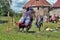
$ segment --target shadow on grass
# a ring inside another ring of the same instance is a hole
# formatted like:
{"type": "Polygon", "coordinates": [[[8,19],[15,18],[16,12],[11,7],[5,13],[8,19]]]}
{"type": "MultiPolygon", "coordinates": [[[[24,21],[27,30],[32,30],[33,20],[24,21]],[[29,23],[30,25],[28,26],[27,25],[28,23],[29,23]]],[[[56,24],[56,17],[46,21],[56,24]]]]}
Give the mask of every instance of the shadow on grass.
{"type": "Polygon", "coordinates": [[[28,31],[28,33],[35,33],[35,31],[28,31]]]}
{"type": "Polygon", "coordinates": [[[8,21],[0,20],[0,24],[7,23],[8,23],[8,21]]]}
{"type": "Polygon", "coordinates": [[[17,32],[27,33],[32,34],[36,33],[34,32],[36,31],[28,31],[28,32],[20,30],[17,30],[17,32]]]}
{"type": "Polygon", "coordinates": [[[19,30],[16,26],[14,29],[14,30],[18,32],[29,33],[36,33],[36,31],[30,31],[26,32],[26,30],[22,31],[22,29],[19,30]]]}

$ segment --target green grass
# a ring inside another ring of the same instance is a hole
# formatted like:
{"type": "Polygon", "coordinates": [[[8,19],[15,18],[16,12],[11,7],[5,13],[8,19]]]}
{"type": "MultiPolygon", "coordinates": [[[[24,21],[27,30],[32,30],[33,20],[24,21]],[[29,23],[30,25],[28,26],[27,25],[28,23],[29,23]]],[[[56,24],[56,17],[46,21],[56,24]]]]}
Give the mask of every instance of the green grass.
{"type": "MultiPolygon", "coordinates": [[[[41,33],[37,33],[38,29],[34,26],[34,21],[32,27],[29,31],[35,31],[35,33],[25,33],[16,31],[19,29],[17,27],[12,25],[11,23],[10,26],[10,32],[6,31],[8,30],[8,23],[2,24],[0,24],[0,40],[60,40],[60,32],[59,31],[57,32],[50,32],[44,31],[44,28],[47,26],[51,28],[54,28],[55,29],[57,25],[56,23],[44,23],[44,25],[41,29],[42,32],[41,33]]],[[[18,17],[14,19],[18,20],[16,21],[18,21],[19,17],[18,17]]],[[[8,18],[4,17],[2,17],[6,19],[8,18]]],[[[3,18],[3,20],[4,20],[4,19],[3,18]]]]}
{"type": "Polygon", "coordinates": [[[8,20],[8,17],[0,17],[0,20],[8,20]]]}

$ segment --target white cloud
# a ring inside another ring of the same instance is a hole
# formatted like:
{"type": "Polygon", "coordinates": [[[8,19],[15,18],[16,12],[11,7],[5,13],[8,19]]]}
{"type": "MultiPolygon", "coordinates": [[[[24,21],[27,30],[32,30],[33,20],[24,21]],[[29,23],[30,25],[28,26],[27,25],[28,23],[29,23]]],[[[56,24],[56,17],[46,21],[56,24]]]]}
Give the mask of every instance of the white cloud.
{"type": "Polygon", "coordinates": [[[12,4],[11,7],[15,12],[20,12],[21,11],[23,6],[27,1],[28,0],[12,0],[12,4]]]}
{"type": "Polygon", "coordinates": [[[12,11],[19,12],[23,9],[19,7],[14,7],[12,6],[10,7],[14,10],[12,11]]]}
{"type": "Polygon", "coordinates": [[[22,8],[23,5],[21,5],[26,1],[22,0],[17,0],[19,1],[15,0],[12,0],[12,4],[11,7],[15,12],[19,12],[23,9],[22,8]],[[21,2],[22,4],[20,4],[21,2]],[[19,4],[18,5],[18,3],[19,3],[19,4]]]}
{"type": "Polygon", "coordinates": [[[19,0],[16,2],[24,2],[24,0],[19,0]]]}
{"type": "Polygon", "coordinates": [[[58,0],[47,0],[51,5],[55,4],[57,1],[58,0]]]}

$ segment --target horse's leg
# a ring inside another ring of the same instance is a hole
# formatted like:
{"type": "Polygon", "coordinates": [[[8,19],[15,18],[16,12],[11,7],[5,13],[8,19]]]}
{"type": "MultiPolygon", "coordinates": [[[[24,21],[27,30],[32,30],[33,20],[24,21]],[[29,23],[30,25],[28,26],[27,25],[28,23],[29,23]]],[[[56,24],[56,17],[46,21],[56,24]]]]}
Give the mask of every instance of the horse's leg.
{"type": "Polygon", "coordinates": [[[24,28],[22,28],[22,32],[24,32],[24,28]]]}
{"type": "Polygon", "coordinates": [[[20,29],[22,28],[23,31],[23,25],[21,23],[19,26],[19,31],[22,31],[20,29]]]}
{"type": "Polygon", "coordinates": [[[28,26],[26,30],[27,33],[31,27],[32,26],[28,26]]]}
{"type": "Polygon", "coordinates": [[[26,26],[22,25],[22,32],[24,32],[24,27],[26,26]]]}

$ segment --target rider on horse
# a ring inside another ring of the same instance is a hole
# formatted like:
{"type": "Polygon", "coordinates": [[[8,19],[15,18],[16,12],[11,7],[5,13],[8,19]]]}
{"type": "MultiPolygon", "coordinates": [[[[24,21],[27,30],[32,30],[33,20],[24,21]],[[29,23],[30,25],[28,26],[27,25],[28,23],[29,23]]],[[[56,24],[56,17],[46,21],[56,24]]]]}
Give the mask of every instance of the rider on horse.
{"type": "Polygon", "coordinates": [[[33,19],[33,17],[34,13],[33,15],[34,12],[32,8],[28,8],[28,10],[24,16],[22,16],[18,23],[19,29],[21,28],[25,29],[23,28],[27,28],[27,30],[26,31],[30,29],[33,19]]]}

